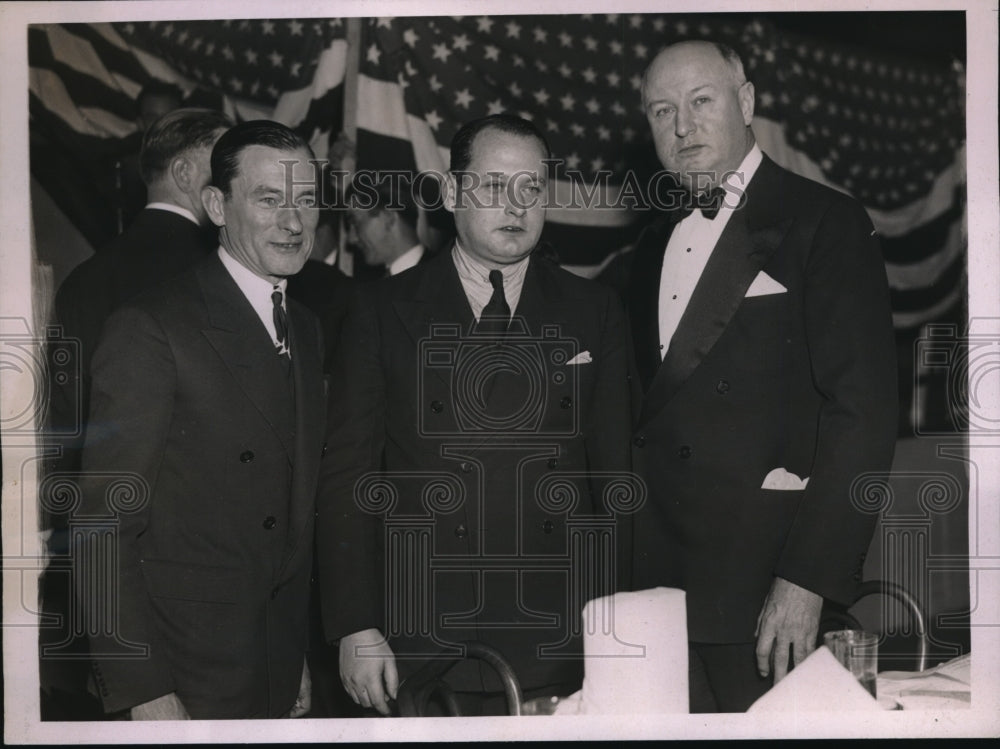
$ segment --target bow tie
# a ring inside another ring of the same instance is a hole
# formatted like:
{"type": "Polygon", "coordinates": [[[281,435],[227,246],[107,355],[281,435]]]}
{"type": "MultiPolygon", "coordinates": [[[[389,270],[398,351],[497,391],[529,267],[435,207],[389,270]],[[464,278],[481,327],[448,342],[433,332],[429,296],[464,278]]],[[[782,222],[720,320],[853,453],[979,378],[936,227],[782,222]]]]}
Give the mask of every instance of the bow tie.
{"type": "Polygon", "coordinates": [[[700,210],[705,218],[712,220],[716,217],[726,196],[726,192],[724,188],[717,186],[711,190],[694,195],[688,194],[688,203],[675,211],[676,221],[682,220],[688,216],[696,209],[700,210]]]}

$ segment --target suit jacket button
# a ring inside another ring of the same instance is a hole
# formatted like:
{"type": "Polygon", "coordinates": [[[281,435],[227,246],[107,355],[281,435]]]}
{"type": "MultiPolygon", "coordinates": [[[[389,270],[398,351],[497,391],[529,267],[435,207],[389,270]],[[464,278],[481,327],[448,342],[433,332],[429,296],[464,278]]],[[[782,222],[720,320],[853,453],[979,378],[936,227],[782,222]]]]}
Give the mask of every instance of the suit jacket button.
{"type": "Polygon", "coordinates": [[[321,456],[325,456],[327,454],[328,450],[328,445],[325,441],[324,443],[321,452],[321,456]]]}
{"type": "Polygon", "coordinates": [[[678,452],[678,456],[682,459],[687,459],[691,457],[692,451],[689,446],[684,445],[679,448],[678,452]]]}
{"type": "Polygon", "coordinates": [[[572,398],[569,396],[564,396],[560,401],[560,406],[563,410],[568,409],[572,406],[572,398]]]}
{"type": "Polygon", "coordinates": [[[633,444],[637,447],[643,447],[645,443],[645,436],[640,435],[633,438],[633,444]]]}
{"type": "Polygon", "coordinates": [[[558,467],[559,463],[558,459],[552,458],[547,461],[547,465],[549,469],[554,469],[558,467]]]}
{"type": "Polygon", "coordinates": [[[455,536],[460,539],[464,539],[468,534],[467,527],[463,524],[459,524],[454,531],[455,536]]]}
{"type": "Polygon", "coordinates": [[[249,463],[253,461],[255,457],[253,451],[247,450],[240,454],[239,458],[242,463],[249,463]]]}
{"type": "Polygon", "coordinates": [[[444,404],[440,401],[434,400],[430,405],[432,412],[436,414],[440,414],[444,409],[444,404]]]}
{"type": "Polygon", "coordinates": [[[720,379],[717,383],[716,388],[716,392],[721,395],[724,395],[729,392],[730,388],[730,384],[728,380],[724,379],[720,379]]]}
{"type": "Polygon", "coordinates": [[[542,524],[542,529],[545,534],[552,534],[554,527],[554,523],[550,520],[545,520],[542,524]]]}
{"type": "Polygon", "coordinates": [[[463,473],[467,474],[473,472],[473,466],[471,462],[464,461],[459,464],[459,470],[463,473]]]}
{"type": "Polygon", "coordinates": [[[274,516],[267,516],[264,520],[262,524],[265,529],[269,530],[273,529],[276,525],[277,521],[274,516]]]}

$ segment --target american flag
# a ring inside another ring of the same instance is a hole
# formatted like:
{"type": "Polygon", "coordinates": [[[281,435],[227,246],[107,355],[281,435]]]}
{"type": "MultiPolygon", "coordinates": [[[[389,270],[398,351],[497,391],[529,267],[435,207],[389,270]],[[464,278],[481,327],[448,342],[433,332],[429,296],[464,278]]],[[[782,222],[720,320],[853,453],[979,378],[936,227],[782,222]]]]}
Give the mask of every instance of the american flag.
{"type": "MultiPolygon", "coordinates": [[[[740,50],[756,90],[755,133],[765,152],[784,166],[855,195],[868,209],[882,236],[900,328],[919,324],[962,299],[965,247],[961,228],[964,151],[964,95],[960,70],[780,32],[765,15],[586,14],[582,15],[385,18],[364,19],[358,123],[359,166],[398,168],[404,160],[419,169],[444,169],[447,144],[463,122],[495,112],[512,112],[532,120],[545,134],[558,160],[555,202],[565,206],[570,182],[576,181],[606,197],[598,206],[612,205],[632,174],[640,188],[659,166],[640,104],[641,73],[662,46],[685,39],[712,37],[740,50]]],[[[551,209],[545,234],[565,264],[585,275],[595,275],[615,253],[627,247],[646,217],[624,205],[618,209],[551,209]]]]}
{"type": "Polygon", "coordinates": [[[635,14],[186,21],[43,25],[29,27],[32,172],[96,245],[111,231],[97,220],[112,202],[101,186],[101,165],[135,135],[135,97],[151,79],[173,82],[198,102],[213,102],[238,119],[270,116],[298,128],[321,154],[343,125],[345,78],[348,54],[359,60],[356,101],[347,104],[357,111],[357,160],[359,168],[444,170],[448,143],[463,122],[492,112],[511,111],[530,118],[544,131],[560,164],[555,175],[556,202],[563,204],[571,186],[594,192],[597,209],[550,209],[545,235],[568,268],[592,277],[617,253],[626,251],[649,215],[623,206],[610,209],[631,174],[640,186],[659,168],[639,101],[639,75],[661,46],[681,39],[707,37],[723,40],[741,52],[756,90],[755,133],[764,151],[785,167],[853,194],[865,204],[882,236],[898,328],[911,329],[938,318],[964,299],[966,243],[964,227],[964,89],[961,69],[789,33],[761,14],[635,14]],[[359,49],[347,49],[347,24],[361,24],[359,49]]]}

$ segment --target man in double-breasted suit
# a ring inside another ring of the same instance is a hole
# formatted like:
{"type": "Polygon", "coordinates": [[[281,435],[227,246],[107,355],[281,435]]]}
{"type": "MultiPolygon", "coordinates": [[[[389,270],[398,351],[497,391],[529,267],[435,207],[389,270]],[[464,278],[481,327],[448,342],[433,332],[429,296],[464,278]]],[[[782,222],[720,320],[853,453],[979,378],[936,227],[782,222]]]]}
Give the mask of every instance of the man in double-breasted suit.
{"type": "MultiPolygon", "coordinates": [[[[399,680],[440,651],[458,656],[469,639],[495,647],[510,662],[527,696],[571,693],[582,679],[580,616],[585,599],[614,588],[614,554],[590,551],[589,539],[613,537],[614,483],[628,467],[628,397],[625,317],[612,293],[533,253],[544,224],[547,144],[531,122],[501,114],[466,124],[453,139],[446,205],[455,215],[459,238],[451,249],[408,271],[364,287],[347,320],[331,388],[328,446],[319,496],[317,541],[327,637],[340,642],[340,670],[347,692],[360,704],[387,713],[399,680]]],[[[464,660],[447,675],[464,714],[502,712],[501,685],[488,667],[464,660]]]]}
{"type": "Polygon", "coordinates": [[[858,503],[858,485],[869,473],[889,470],[894,448],[897,401],[893,335],[885,273],[874,230],[862,207],[853,199],[779,168],[756,146],[751,128],[755,96],[738,57],[731,49],[707,42],[685,42],[667,48],[654,59],[643,78],[642,99],[660,160],[684,187],[674,205],[645,232],[635,251],[628,294],[635,356],[643,392],[633,439],[634,467],[649,485],[650,501],[635,520],[635,587],[667,584],[687,590],[692,711],[742,711],[788,669],[814,649],[822,599],[851,603],[877,517],[858,503]],[[711,206],[713,189],[722,187],[721,206],[711,206]]]}
{"type": "Polygon", "coordinates": [[[315,316],[284,295],[286,278],[299,270],[310,252],[317,219],[316,188],[310,185],[311,149],[297,134],[277,123],[257,120],[230,129],[211,153],[212,181],[204,195],[206,210],[219,229],[221,248],[191,270],[125,305],[109,319],[94,359],[91,419],[84,454],[82,519],[108,518],[117,524],[117,570],[113,569],[110,607],[93,576],[80,569],[78,589],[87,616],[100,618],[117,605],[118,617],[91,632],[91,649],[97,685],[107,711],[131,708],[132,719],[277,717],[304,710],[310,693],[304,664],[316,484],[323,443],[321,335],[315,316]],[[135,488],[128,501],[121,501],[120,482],[135,488]],[[294,163],[294,193],[289,196],[286,181],[294,163]]]}

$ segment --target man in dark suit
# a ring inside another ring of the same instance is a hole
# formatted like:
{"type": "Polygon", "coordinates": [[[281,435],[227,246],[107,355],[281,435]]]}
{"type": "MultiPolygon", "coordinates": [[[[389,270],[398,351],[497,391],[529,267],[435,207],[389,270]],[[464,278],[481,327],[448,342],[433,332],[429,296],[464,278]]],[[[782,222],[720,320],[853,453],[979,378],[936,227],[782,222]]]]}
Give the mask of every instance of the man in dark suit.
{"type": "MultiPolygon", "coordinates": [[[[297,134],[277,122],[253,121],[233,127],[217,142],[211,157],[211,183],[204,193],[204,206],[219,231],[221,248],[190,270],[125,305],[108,320],[93,362],[93,398],[84,459],[82,519],[108,518],[117,524],[117,569],[110,600],[100,594],[100,578],[78,569],[78,590],[86,616],[97,619],[117,605],[118,618],[90,632],[96,684],[108,712],[131,708],[132,719],[221,718],[274,718],[308,709],[309,679],[304,667],[316,484],[323,445],[321,335],[316,317],[285,295],[286,278],[298,272],[310,253],[318,217],[310,148],[297,134]],[[129,504],[116,490],[123,480],[135,489],[129,504]]],[[[84,560],[100,552],[85,549],[84,560]]]]}
{"type": "MultiPolygon", "coordinates": [[[[479,640],[499,650],[509,660],[528,697],[569,693],[579,688],[582,675],[580,616],[584,601],[614,587],[615,561],[612,554],[584,553],[593,534],[611,533],[615,506],[609,484],[627,469],[629,447],[626,332],[623,312],[611,291],[572,275],[534,253],[544,222],[548,146],[531,122],[499,114],[467,124],[453,139],[445,205],[454,213],[459,238],[451,249],[410,270],[362,288],[347,320],[331,389],[328,446],[318,501],[317,544],[327,637],[340,643],[340,669],[346,690],[360,704],[388,714],[399,680],[441,651],[461,656],[465,640],[479,640]]],[[[464,714],[502,711],[499,683],[488,668],[463,660],[447,676],[464,714]]]]}
{"type": "MultiPolygon", "coordinates": [[[[232,123],[222,113],[201,109],[178,109],[160,118],[145,132],[140,157],[141,171],[148,188],[149,202],[126,231],[104,248],[75,268],[60,286],[55,303],[57,320],[63,328],[63,336],[79,340],[79,377],[54,389],[54,432],[74,431],[77,400],[84,415],[89,407],[90,363],[104,322],[114,310],[143,291],[191,267],[217,247],[217,237],[201,202],[201,192],[210,178],[209,159],[213,145],[232,123]]],[[[60,466],[71,470],[77,468],[83,433],[66,444],[68,454],[60,466]]]]}
{"type": "Polygon", "coordinates": [[[642,101],[662,164],[677,176],[683,188],[673,210],[657,219],[638,242],[632,267],[629,301],[635,356],[643,392],[633,442],[633,465],[649,484],[650,502],[635,519],[635,587],[676,586],[687,590],[692,711],[742,711],[788,670],[789,658],[797,665],[815,646],[822,599],[851,603],[877,517],[856,504],[855,482],[889,469],[894,449],[897,402],[893,335],[886,277],[875,233],[862,207],[851,198],[779,168],[757,148],[751,126],[755,93],[732,49],[707,42],[683,42],[663,50],[645,71],[642,101]],[[714,188],[723,188],[721,209],[711,207],[714,188]]]}

